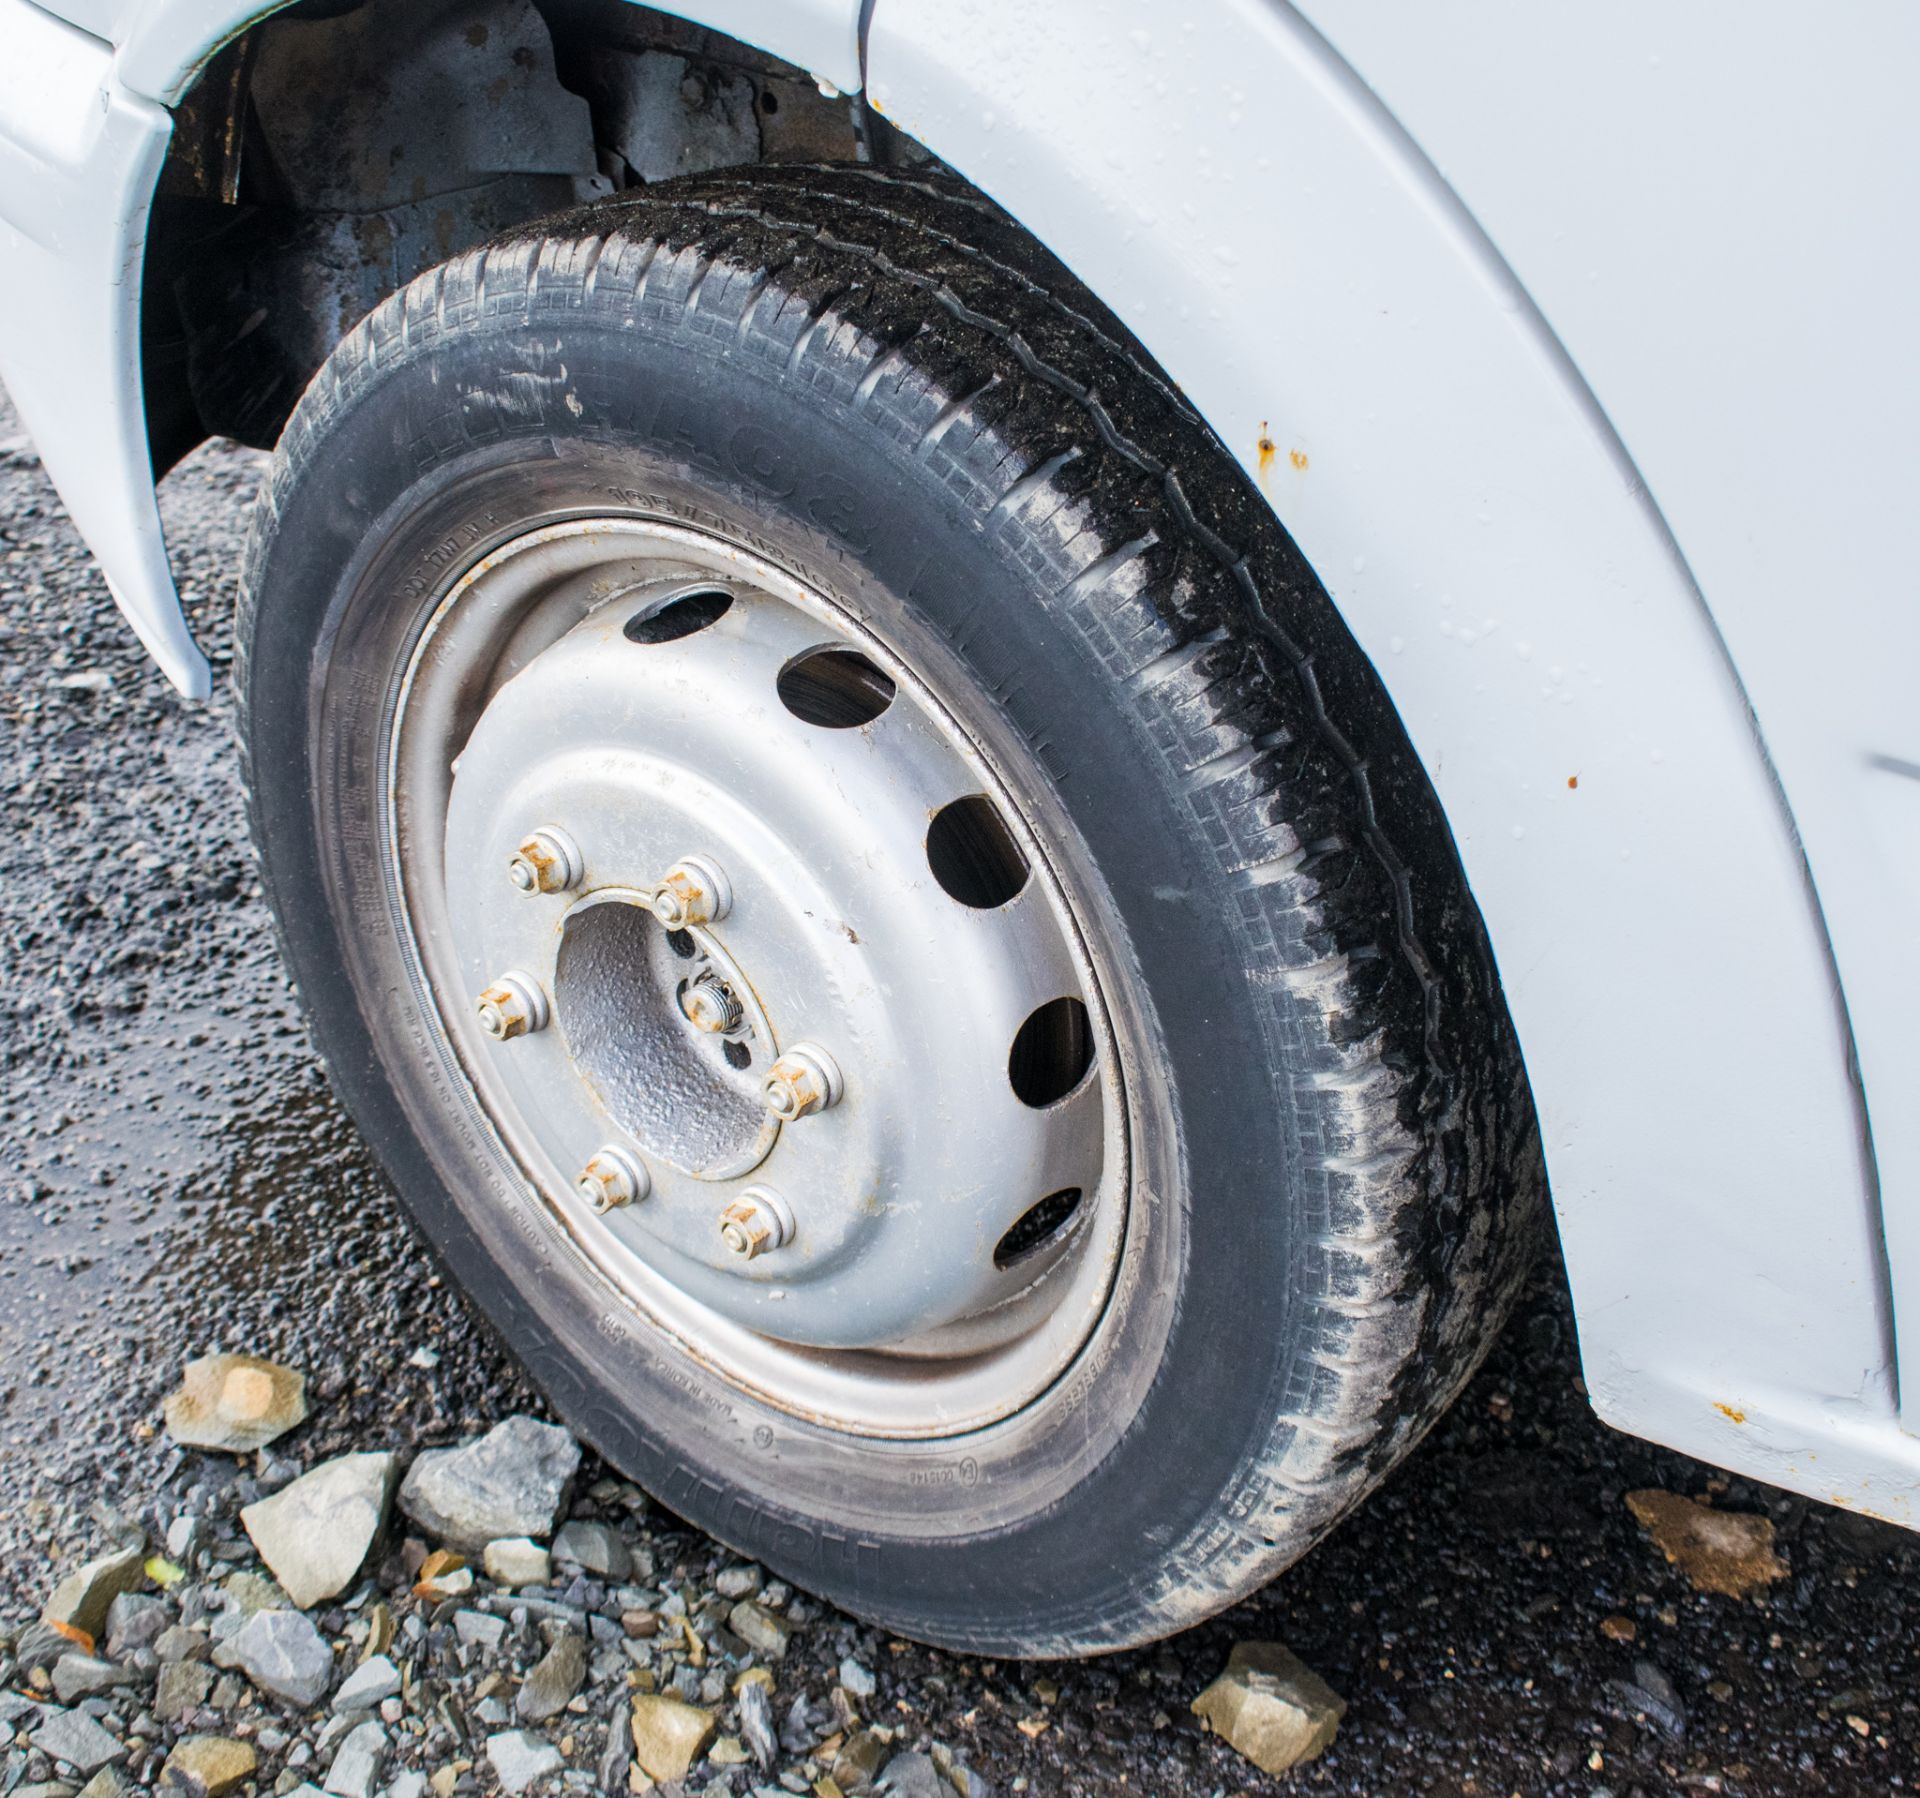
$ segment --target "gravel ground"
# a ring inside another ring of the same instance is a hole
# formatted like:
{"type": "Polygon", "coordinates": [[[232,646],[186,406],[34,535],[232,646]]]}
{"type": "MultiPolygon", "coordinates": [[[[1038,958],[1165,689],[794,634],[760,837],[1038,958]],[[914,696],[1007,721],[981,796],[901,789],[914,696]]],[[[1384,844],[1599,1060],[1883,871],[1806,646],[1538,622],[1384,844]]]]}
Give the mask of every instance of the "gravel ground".
{"type": "MultiPolygon", "coordinates": [[[[173,1448],[158,1410],[187,1356],[228,1348],[284,1360],[308,1373],[314,1416],[274,1452],[294,1468],[346,1450],[448,1443],[540,1402],[439,1279],[321,1077],[283,980],[244,844],[229,702],[179,703],[124,629],[11,413],[0,399],[0,787],[13,829],[0,913],[7,982],[0,994],[0,1141],[0,1628],[28,1619],[62,1569],[133,1516],[158,1529],[210,1483],[205,1458],[173,1448]]],[[[830,1696],[841,1654],[856,1653],[879,1677],[867,1713],[894,1726],[899,1748],[944,1744],[1005,1792],[1199,1795],[1280,1790],[1202,1728],[1187,1709],[1238,1639],[1284,1640],[1350,1702],[1336,1743],[1290,1784],[1350,1793],[1879,1793],[1920,1783],[1913,1602],[1920,1538],[1741,1481],[1603,1429],[1580,1396],[1572,1320],[1556,1269],[1541,1272],[1489,1364],[1451,1416],[1380,1495],[1292,1574],[1217,1621],[1154,1649],[1083,1664],[978,1663],[888,1640],[816,1610],[778,1671],[779,1703],[830,1696]],[[1627,1515],[1622,1494],[1654,1485],[1771,1517],[1791,1576],[1744,1602],[1694,1592],[1627,1515]],[[1663,1674],[1678,1703],[1647,1706],[1663,1674]]],[[[210,445],[164,483],[161,504],[189,608],[224,677],[235,575],[260,457],[210,445]]],[[[698,1598],[730,1557],[657,1509],[637,1523],[639,1545],[698,1598]]],[[[748,1790],[738,1770],[713,1789],[748,1790]]]]}

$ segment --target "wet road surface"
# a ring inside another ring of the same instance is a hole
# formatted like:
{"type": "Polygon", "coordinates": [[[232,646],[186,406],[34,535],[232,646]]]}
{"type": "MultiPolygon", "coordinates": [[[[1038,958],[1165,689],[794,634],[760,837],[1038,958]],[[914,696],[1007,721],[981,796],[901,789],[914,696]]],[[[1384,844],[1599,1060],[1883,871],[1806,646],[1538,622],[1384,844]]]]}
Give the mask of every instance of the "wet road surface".
{"type": "MultiPolygon", "coordinates": [[[[209,706],[178,702],[126,632],[13,417],[0,398],[0,795],[7,827],[0,940],[0,1625],[28,1615],[64,1558],[98,1540],[119,1513],[160,1516],[181,1462],[158,1428],[159,1402],[186,1357],[220,1347],[266,1354],[308,1371],[316,1416],[282,1447],[309,1464],[346,1449],[440,1442],[538,1402],[412,1239],[393,1195],[325,1086],[281,973],[245,845],[225,673],[233,589],[261,457],[209,446],[165,482],[162,507],[183,590],[222,686],[209,706]]],[[[958,1744],[1002,1787],[1036,1793],[1220,1794],[1282,1790],[1205,1733],[1186,1709],[1237,1639],[1283,1639],[1350,1701],[1336,1744],[1286,1788],[1373,1793],[1880,1793],[1920,1784],[1915,1588],[1920,1538],[1759,1487],[1604,1430],[1581,1398],[1573,1329],[1556,1268],[1545,1269],[1466,1398],[1380,1495],[1291,1574],[1223,1618],[1162,1646],[1085,1665],[981,1663],[894,1643],[879,1656],[889,1721],[958,1744]],[[1695,1593],[1632,1523],[1621,1495],[1652,1485],[1771,1515],[1791,1577],[1743,1603],[1695,1593]],[[1646,1704],[1649,1667],[1669,1682],[1677,1704],[1646,1704]]],[[[697,1560],[709,1547],[669,1517],[654,1530],[668,1553],[697,1560]]]]}

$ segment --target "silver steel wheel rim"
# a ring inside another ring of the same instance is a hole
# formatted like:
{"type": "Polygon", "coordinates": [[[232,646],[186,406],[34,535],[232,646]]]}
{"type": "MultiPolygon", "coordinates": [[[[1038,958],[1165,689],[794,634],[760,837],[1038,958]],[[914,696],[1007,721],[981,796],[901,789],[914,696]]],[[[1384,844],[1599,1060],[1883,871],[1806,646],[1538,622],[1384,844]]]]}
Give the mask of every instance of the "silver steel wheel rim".
{"type": "Polygon", "coordinates": [[[733,543],[654,520],[598,517],[528,532],[469,567],[435,608],[408,662],[389,735],[386,867],[422,1001],[464,1083],[462,1100],[586,1259],[627,1303],[713,1372],[798,1417],[861,1435],[924,1440],[977,1430],[1017,1414],[1062,1376],[1104,1321],[1128,1220],[1127,1105],[1101,985],[1063,880],[982,747],[894,651],[843,609],[733,543]],[[819,654],[857,658],[855,712],[894,689],[873,718],[826,723],[804,686],[819,654]],[[929,847],[955,804],[1000,828],[988,872],[929,847]],[[663,642],[631,638],[718,607],[724,614],[663,642]],[[1091,1066],[1058,1098],[1081,1051],[1091,1066]]]}

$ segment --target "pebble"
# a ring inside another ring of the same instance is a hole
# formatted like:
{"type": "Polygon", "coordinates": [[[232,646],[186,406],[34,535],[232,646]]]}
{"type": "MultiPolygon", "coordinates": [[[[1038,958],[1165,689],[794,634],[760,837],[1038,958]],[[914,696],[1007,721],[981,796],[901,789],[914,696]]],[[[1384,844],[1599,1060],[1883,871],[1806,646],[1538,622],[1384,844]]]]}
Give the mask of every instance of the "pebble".
{"type": "Polygon", "coordinates": [[[63,1655],[54,1666],[52,1680],[55,1696],[62,1704],[74,1704],[85,1698],[98,1695],[134,1681],[137,1676],[134,1670],[98,1657],[73,1652],[63,1655]]]}
{"type": "Polygon", "coordinates": [[[523,1722],[541,1722],[563,1710],[579,1691],[587,1670],[586,1649],[582,1637],[567,1631],[557,1638],[547,1652],[528,1674],[516,1698],[515,1711],[523,1722]]]}
{"type": "Polygon", "coordinates": [[[211,1639],[205,1631],[187,1626],[175,1624],[163,1631],[153,1644],[154,1652],[159,1661],[164,1663],[203,1659],[210,1653],[211,1639]]]}
{"type": "Polygon", "coordinates": [[[57,1762],[63,1762],[88,1775],[124,1754],[123,1745],[94,1718],[78,1710],[47,1710],[40,1723],[27,1735],[29,1742],[57,1762]]]}
{"type": "Polygon", "coordinates": [[[1280,1643],[1243,1642],[1236,1644],[1221,1675],[1194,1700],[1191,1708],[1235,1749],[1267,1773],[1277,1775],[1319,1755],[1332,1742],[1346,1705],[1324,1681],[1280,1643]]]}
{"type": "Polygon", "coordinates": [[[162,1598],[129,1591],[116,1596],[109,1607],[106,1620],[106,1640],[109,1654],[123,1656],[154,1643],[173,1621],[172,1607],[162,1598]]]}
{"type": "Polygon", "coordinates": [[[603,1522],[573,1521],[564,1525],[553,1538],[551,1560],[558,1565],[575,1567],[603,1580],[618,1581],[626,1579],[632,1571],[632,1555],[619,1533],[603,1522]]]}
{"type": "Polygon", "coordinates": [[[387,1749],[387,1733],[381,1723],[370,1719],[358,1724],[346,1734],[332,1760],[324,1784],[324,1791],[338,1798],[371,1798],[387,1749]]]}
{"type": "Polygon", "coordinates": [[[1629,1492],[1624,1499],[1629,1510],[1671,1565],[1677,1566],[1697,1590],[1741,1600],[1762,1587],[1785,1577],[1789,1570],[1774,1551],[1775,1530],[1772,1521],[1759,1515],[1719,1511],[1684,1496],[1657,1489],[1629,1492]]]}
{"type": "Polygon", "coordinates": [[[413,1589],[415,1596],[436,1603],[472,1590],[473,1576],[462,1557],[447,1550],[439,1550],[429,1555],[423,1563],[413,1589]]]}
{"type": "Polygon", "coordinates": [[[154,1703],[154,1715],[163,1723],[177,1723],[206,1703],[215,1677],[212,1668],[198,1661],[181,1661],[162,1665],[158,1673],[154,1703]]]}
{"type": "Polygon", "coordinates": [[[197,1736],[184,1739],[173,1748],[162,1769],[161,1789],[187,1794],[192,1798],[217,1798],[251,1778],[259,1764],[255,1750],[245,1742],[219,1736],[197,1736]]]}
{"type": "Polygon", "coordinates": [[[64,1625],[96,1638],[104,1634],[110,1609],[116,1599],[145,1583],[144,1546],[137,1543],[86,1562],[64,1577],[56,1586],[42,1612],[43,1621],[52,1625],[64,1625]]]}
{"type": "Polygon", "coordinates": [[[76,1634],[70,1626],[57,1627],[42,1621],[34,1621],[22,1631],[13,1646],[13,1654],[21,1669],[50,1668],[65,1654],[76,1647],[76,1634]]]}
{"type": "Polygon", "coordinates": [[[734,1634],[757,1651],[776,1661],[785,1657],[792,1631],[787,1622],[752,1600],[744,1600],[733,1606],[728,1615],[728,1623],[734,1634]]]}
{"type": "Polygon", "coordinates": [[[748,1681],[738,1691],[738,1705],[741,1733],[747,1747],[764,1772],[770,1772],[778,1752],[778,1742],[773,1723],[767,1686],[764,1681],[748,1681]]]}
{"type": "Polygon", "coordinates": [[[632,1698],[631,1729],[635,1762],[652,1779],[663,1782],[683,1778],[717,1733],[717,1722],[712,1712],[667,1696],[638,1693],[632,1698]]]}
{"type": "Polygon", "coordinates": [[[393,1453],[354,1453],[330,1460],[241,1511],[241,1521],[261,1556],[293,1603],[303,1609],[344,1592],[359,1572],[371,1545],[385,1524],[399,1460],[393,1453]]]}
{"type": "Polygon", "coordinates": [[[564,1764],[563,1758],[556,1748],[539,1736],[521,1729],[490,1734],[486,1742],[487,1759],[502,1790],[510,1794],[519,1794],[544,1777],[559,1770],[564,1764]]]}
{"type": "Polygon", "coordinates": [[[550,1537],[566,1508],[581,1452],[569,1433],[523,1414],[508,1418],[481,1437],[453,1449],[425,1451],[414,1460],[399,1493],[400,1509],[433,1537],[463,1551],[482,1553],[487,1543],[503,1537],[550,1537]]]}
{"type": "Polygon", "coordinates": [[[452,1622],[456,1637],[464,1646],[489,1651],[497,1650],[507,1630],[507,1619],[488,1613],[470,1610],[455,1612],[452,1622]]]}
{"type": "Polygon", "coordinates": [[[275,1581],[245,1570],[229,1574],[221,1583],[220,1589],[228,1602],[231,1614],[236,1613],[243,1619],[265,1610],[286,1609],[290,1603],[288,1596],[275,1581]]]}
{"type": "Polygon", "coordinates": [[[331,1700],[331,1709],[338,1714],[374,1709],[401,1691],[402,1681],[399,1669],[389,1656],[383,1653],[370,1657],[353,1670],[341,1684],[331,1700]]]}
{"type": "Polygon", "coordinates": [[[277,1364],[247,1355],[213,1354],[187,1363],[181,1386],[165,1398],[164,1413],[168,1433],[179,1445],[239,1454],[250,1453],[269,1444],[305,1420],[307,1413],[304,1376],[277,1364]]]}
{"type": "Polygon", "coordinates": [[[483,1569],[487,1577],[496,1584],[509,1589],[527,1586],[545,1586],[551,1578],[551,1560],[547,1549],[526,1537],[509,1537],[494,1540],[486,1545],[482,1559],[483,1569]]]}
{"type": "Polygon", "coordinates": [[[895,1798],[949,1798],[950,1789],[944,1784],[930,1756],[915,1751],[892,1756],[875,1784],[875,1790],[895,1798]]]}
{"type": "Polygon", "coordinates": [[[828,1776],[846,1792],[863,1790],[889,1758],[891,1747],[890,1739],[872,1730],[861,1730],[848,1737],[835,1756],[828,1776]]]}
{"type": "Polygon", "coordinates": [[[333,1651],[309,1618],[296,1610],[263,1610],[253,1615],[226,1648],[231,1660],[263,1691],[302,1710],[317,1704],[331,1685],[333,1674],[333,1651]]]}

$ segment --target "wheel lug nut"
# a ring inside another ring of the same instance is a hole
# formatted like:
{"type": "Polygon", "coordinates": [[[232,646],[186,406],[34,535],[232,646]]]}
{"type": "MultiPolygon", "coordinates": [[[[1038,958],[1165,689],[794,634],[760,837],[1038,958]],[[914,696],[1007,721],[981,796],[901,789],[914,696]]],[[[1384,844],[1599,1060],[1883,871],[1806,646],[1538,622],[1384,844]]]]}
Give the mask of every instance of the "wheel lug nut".
{"type": "Polygon", "coordinates": [[[544,1028],[552,1015],[546,994],[531,977],[517,971],[509,971],[501,975],[478,996],[477,1011],[481,1028],[493,1039],[503,1041],[544,1028]]]}
{"type": "Polygon", "coordinates": [[[840,1069],[826,1051],[811,1043],[800,1043],[783,1053],[770,1068],[762,1088],[767,1109],[779,1122],[786,1123],[837,1104],[845,1088],[840,1069]]]}
{"type": "Polygon", "coordinates": [[[738,1029],[744,1015],[743,1004],[723,979],[709,970],[685,985],[679,993],[678,1004],[686,1019],[703,1032],[723,1035],[738,1029]]]}
{"type": "Polygon", "coordinates": [[[730,884],[718,866],[705,856],[689,855],[676,862],[646,895],[648,906],[662,925],[673,931],[722,919],[730,909],[732,897],[730,884]]]}
{"type": "Polygon", "coordinates": [[[743,1260],[749,1260],[791,1242],[795,1228],[792,1210],[781,1196],[769,1188],[756,1186],[746,1189],[722,1214],[720,1225],[722,1239],[728,1250],[743,1260]]]}
{"type": "Polygon", "coordinates": [[[608,1144],[596,1151],[578,1176],[576,1186],[596,1212],[601,1213],[645,1199],[651,1190],[651,1179],[644,1165],[623,1148],[608,1144]]]}
{"type": "Polygon", "coordinates": [[[566,832],[555,826],[541,826],[533,831],[521,844],[509,861],[508,872],[512,885],[527,895],[562,892],[577,886],[584,876],[584,861],[578,846],[566,832]]]}

